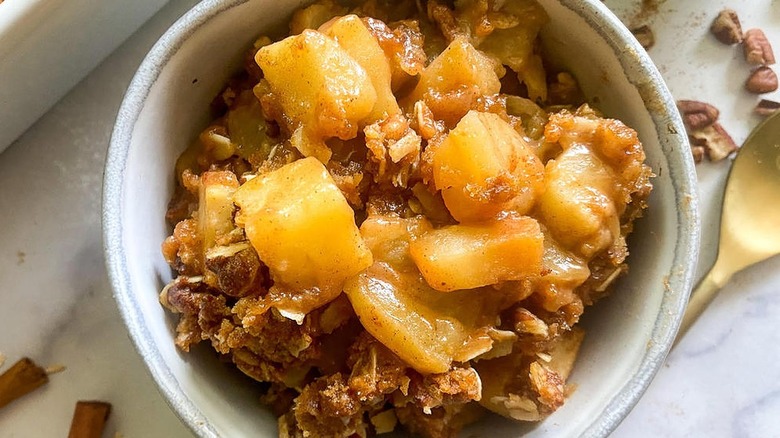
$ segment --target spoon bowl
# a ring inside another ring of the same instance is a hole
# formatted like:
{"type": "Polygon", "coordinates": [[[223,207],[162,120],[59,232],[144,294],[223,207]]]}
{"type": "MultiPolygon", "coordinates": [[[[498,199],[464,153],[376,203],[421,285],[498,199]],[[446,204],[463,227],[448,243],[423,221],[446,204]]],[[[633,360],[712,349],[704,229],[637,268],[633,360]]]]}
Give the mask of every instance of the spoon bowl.
{"type": "Polygon", "coordinates": [[[756,127],[740,149],[728,177],[723,203],[718,254],[714,265],[692,292],[677,339],[677,343],[714,298],[717,293],[730,279],[737,272],[780,253],[780,112],[774,114],[756,127]]]}

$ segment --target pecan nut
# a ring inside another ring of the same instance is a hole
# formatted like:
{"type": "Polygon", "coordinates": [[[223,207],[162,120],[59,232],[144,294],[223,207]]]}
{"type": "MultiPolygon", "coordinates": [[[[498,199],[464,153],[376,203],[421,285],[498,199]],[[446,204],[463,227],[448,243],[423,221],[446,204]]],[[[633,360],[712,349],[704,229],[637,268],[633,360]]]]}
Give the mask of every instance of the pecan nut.
{"type": "Polygon", "coordinates": [[[689,100],[678,100],[677,105],[679,110],[682,114],[683,121],[686,127],[690,130],[699,130],[711,125],[716,122],[719,116],[719,110],[712,105],[704,102],[689,100]]]}
{"type": "Polygon", "coordinates": [[[738,147],[732,138],[719,123],[716,122],[710,126],[697,131],[690,134],[691,142],[694,147],[697,146],[704,147],[710,161],[715,162],[723,160],[738,149],[738,147]]]}
{"type": "Polygon", "coordinates": [[[750,93],[760,94],[769,93],[778,90],[778,78],[775,72],[770,67],[762,66],[753,71],[745,83],[745,87],[750,93]]]}
{"type": "Polygon", "coordinates": [[[711,24],[710,31],[715,37],[717,39],[724,44],[731,45],[741,43],[743,40],[743,34],[740,22],[736,12],[731,9],[723,9],[718,15],[711,24]]]}
{"type": "Polygon", "coordinates": [[[752,65],[771,65],[775,63],[775,56],[771,45],[764,32],[760,29],[750,29],[745,33],[743,43],[744,53],[746,61],[752,65]]]}
{"type": "Polygon", "coordinates": [[[645,50],[649,50],[655,43],[655,37],[653,31],[648,25],[644,25],[630,30],[640,44],[645,50]]]}
{"type": "Polygon", "coordinates": [[[756,106],[754,110],[755,113],[761,116],[767,116],[771,115],[780,110],[780,102],[775,101],[766,99],[762,99],[756,106]]]}

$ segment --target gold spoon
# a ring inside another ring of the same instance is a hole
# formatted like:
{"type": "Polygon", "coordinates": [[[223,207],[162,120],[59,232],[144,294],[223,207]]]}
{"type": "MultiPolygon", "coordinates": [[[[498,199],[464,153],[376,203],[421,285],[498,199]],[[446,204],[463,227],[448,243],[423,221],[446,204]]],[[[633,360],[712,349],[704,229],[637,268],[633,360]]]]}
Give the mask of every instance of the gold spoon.
{"type": "Polygon", "coordinates": [[[754,129],[739,151],[729,174],[723,201],[719,247],[716,261],[711,269],[695,288],[688,304],[675,343],[679,342],[691,326],[713,299],[718,291],[728,282],[733,275],[743,269],[780,253],[780,113],[775,113],[754,129]]]}

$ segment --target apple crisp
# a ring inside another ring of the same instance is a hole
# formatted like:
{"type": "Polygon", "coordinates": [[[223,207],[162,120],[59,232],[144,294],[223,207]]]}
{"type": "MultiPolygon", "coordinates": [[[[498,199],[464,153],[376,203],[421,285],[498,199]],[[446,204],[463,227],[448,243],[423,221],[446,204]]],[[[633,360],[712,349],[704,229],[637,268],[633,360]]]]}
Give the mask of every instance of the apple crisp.
{"type": "Polygon", "coordinates": [[[166,215],[174,230],[161,249],[177,277],[161,291],[160,302],[178,317],[176,345],[184,351],[205,340],[221,356],[258,383],[263,402],[278,416],[281,437],[366,437],[401,429],[425,437],[453,437],[466,425],[491,412],[520,421],[540,421],[563,404],[572,387],[566,383],[584,334],[576,324],[585,308],[607,294],[613,281],[627,270],[627,237],[650,192],[650,170],[636,132],[618,120],[605,118],[587,105],[573,75],[548,67],[541,55],[538,34],[549,18],[534,0],[393,1],[375,0],[348,6],[329,0],[321,0],[293,13],[288,37],[262,36],[249,48],[243,71],[231,80],[213,103],[214,119],[176,161],[177,188],[166,215]]]}

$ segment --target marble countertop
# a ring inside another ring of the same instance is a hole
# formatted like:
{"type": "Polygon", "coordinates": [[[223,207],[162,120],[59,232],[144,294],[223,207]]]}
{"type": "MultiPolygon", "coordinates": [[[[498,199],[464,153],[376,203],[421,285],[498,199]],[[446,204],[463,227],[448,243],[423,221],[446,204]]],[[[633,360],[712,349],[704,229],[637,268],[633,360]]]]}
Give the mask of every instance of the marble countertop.
{"type": "MultiPolygon", "coordinates": [[[[110,401],[114,408],[104,436],[143,437],[187,437],[192,436],[163,401],[129,340],[110,292],[102,254],[100,210],[103,163],[115,116],[128,83],[144,55],[166,28],[197,1],[173,0],[0,156],[0,277],[3,281],[0,309],[0,352],[8,358],[3,368],[25,355],[42,364],[66,366],[46,387],[0,410],[0,437],[58,437],[67,432],[76,400],[95,399],[110,401]]],[[[780,302],[774,295],[780,293],[780,258],[775,258],[736,275],[671,355],[638,405],[615,432],[615,437],[765,437],[780,436],[780,302]]],[[[630,25],[649,24],[656,34],[656,45],[649,51],[676,98],[709,101],[721,109],[721,122],[739,144],[760,120],[751,113],[758,98],[741,90],[749,69],[737,48],[720,45],[706,31],[712,18],[724,5],[738,9],[744,28],[762,27],[780,49],[780,2],[776,0],[727,1],[721,0],[654,1],[633,1],[605,1],[630,25]]],[[[699,272],[701,276],[715,259],[720,201],[730,161],[698,165],[704,236],[699,272]]],[[[779,93],[767,97],[780,100],[779,93]]]]}

